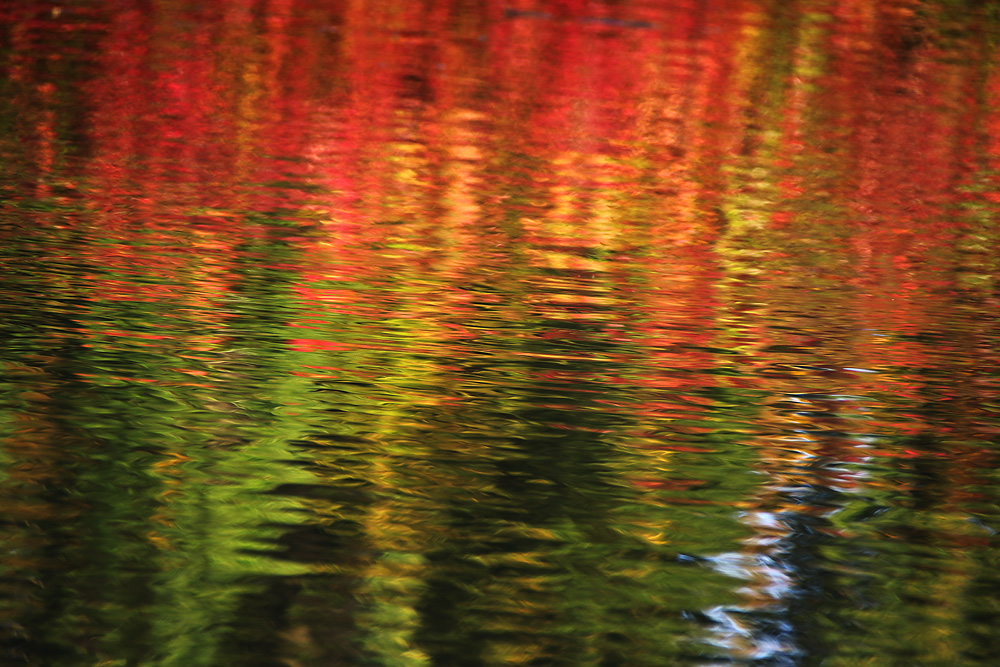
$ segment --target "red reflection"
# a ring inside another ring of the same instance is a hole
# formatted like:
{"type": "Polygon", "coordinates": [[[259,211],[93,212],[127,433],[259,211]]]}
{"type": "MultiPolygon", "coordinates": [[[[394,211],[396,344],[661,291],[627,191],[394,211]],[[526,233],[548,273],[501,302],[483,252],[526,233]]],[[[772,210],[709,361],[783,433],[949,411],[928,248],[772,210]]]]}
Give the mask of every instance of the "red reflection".
{"type": "MultiPolygon", "coordinates": [[[[741,368],[770,369],[767,348],[789,344],[817,358],[823,346],[799,345],[794,336],[827,340],[832,331],[776,334],[765,324],[788,305],[775,295],[790,284],[803,286],[792,305],[813,312],[835,309],[861,333],[841,342],[840,367],[923,366],[942,352],[905,338],[943,317],[927,296],[953,288],[953,271],[977,274],[974,259],[956,259],[952,249],[991,232],[971,211],[996,204],[997,126],[995,59],[986,35],[965,19],[903,0],[829,3],[809,13],[751,0],[709,3],[524,1],[480,6],[444,1],[317,4],[300,0],[233,0],[207,3],[118,3],[112,11],[7,9],[11,30],[10,78],[31,121],[20,126],[30,148],[21,157],[36,197],[52,197],[54,187],[78,189],[91,216],[52,224],[79,224],[122,245],[122,252],[97,243],[79,249],[85,260],[109,270],[87,298],[178,305],[215,324],[227,318],[212,307],[237,279],[232,262],[246,238],[267,237],[294,243],[299,257],[280,267],[297,274],[291,289],[303,311],[292,324],[317,333],[294,344],[302,349],[338,346],[328,318],[420,320],[426,340],[450,349],[495,335],[507,320],[550,320],[542,337],[558,345],[573,340],[579,327],[618,346],[614,359],[640,367],[633,381],[650,391],[641,410],[654,416],[704,411],[668,397],[698,387],[769,387],[772,383],[709,373],[720,363],[715,347],[739,347],[741,368]],[[151,228],[174,236],[172,252],[140,252],[151,228]],[[69,84],[55,78],[56,56],[89,64],[69,84]],[[54,34],[72,35],[81,45],[52,56],[38,46],[54,34]],[[495,326],[471,327],[467,322],[489,298],[495,326]],[[83,170],[70,169],[63,155],[71,144],[84,159],[83,170]],[[841,301],[808,281],[855,290],[841,301]],[[483,283],[496,286],[499,296],[469,290],[483,283]],[[948,22],[965,21],[963,30],[942,30],[948,22]]],[[[883,373],[870,381],[887,393],[912,399],[921,379],[883,373]]]]}

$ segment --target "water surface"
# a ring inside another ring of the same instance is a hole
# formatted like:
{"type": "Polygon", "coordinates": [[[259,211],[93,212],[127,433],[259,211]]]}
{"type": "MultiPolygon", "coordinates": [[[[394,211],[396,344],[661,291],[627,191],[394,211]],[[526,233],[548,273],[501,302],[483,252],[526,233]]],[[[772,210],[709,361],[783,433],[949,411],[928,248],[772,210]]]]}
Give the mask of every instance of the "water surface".
{"type": "Polygon", "coordinates": [[[79,1],[58,6],[7,3],[0,22],[0,638],[3,664],[49,666],[745,666],[992,666],[1000,647],[1000,524],[997,435],[1000,431],[998,203],[1000,199],[1000,13],[994,3],[884,1],[558,2],[79,1]]]}

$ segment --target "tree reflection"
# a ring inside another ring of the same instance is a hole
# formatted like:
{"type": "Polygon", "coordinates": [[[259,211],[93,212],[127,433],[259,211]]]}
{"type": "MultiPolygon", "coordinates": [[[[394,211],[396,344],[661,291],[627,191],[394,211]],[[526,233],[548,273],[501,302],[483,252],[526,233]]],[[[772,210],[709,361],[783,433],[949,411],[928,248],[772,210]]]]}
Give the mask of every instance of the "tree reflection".
{"type": "Polygon", "coordinates": [[[5,78],[0,106],[0,261],[4,265],[2,427],[5,656],[44,664],[586,665],[889,663],[988,664],[995,652],[997,359],[996,297],[997,23],[992,3],[886,1],[566,2],[305,2],[298,0],[15,4],[0,9],[5,78]]]}

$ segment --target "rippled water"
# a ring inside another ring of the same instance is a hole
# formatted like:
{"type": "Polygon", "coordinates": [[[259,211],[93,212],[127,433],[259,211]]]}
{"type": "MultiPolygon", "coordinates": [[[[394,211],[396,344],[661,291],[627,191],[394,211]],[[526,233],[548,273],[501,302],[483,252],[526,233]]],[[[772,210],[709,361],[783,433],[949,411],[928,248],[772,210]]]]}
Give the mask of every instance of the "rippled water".
{"type": "Polygon", "coordinates": [[[213,2],[81,2],[0,5],[0,632],[2,664],[50,666],[719,666],[994,665],[1000,648],[1000,496],[997,437],[1000,432],[1000,228],[1000,11],[995,3],[908,1],[536,2],[225,0],[213,2]]]}

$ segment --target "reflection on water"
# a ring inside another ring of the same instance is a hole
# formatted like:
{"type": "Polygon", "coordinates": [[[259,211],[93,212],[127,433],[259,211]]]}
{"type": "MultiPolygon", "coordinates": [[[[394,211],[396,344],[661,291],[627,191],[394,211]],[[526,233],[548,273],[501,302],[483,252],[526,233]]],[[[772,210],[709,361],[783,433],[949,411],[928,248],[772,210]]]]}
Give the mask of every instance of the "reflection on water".
{"type": "Polygon", "coordinates": [[[0,296],[0,632],[3,663],[47,666],[576,665],[994,665],[1000,608],[997,436],[1000,431],[1000,331],[997,327],[998,14],[992,3],[840,2],[394,2],[314,3],[289,0],[193,3],[80,1],[56,7],[25,3],[2,8],[0,124],[0,296]]]}

